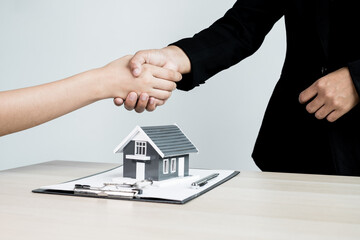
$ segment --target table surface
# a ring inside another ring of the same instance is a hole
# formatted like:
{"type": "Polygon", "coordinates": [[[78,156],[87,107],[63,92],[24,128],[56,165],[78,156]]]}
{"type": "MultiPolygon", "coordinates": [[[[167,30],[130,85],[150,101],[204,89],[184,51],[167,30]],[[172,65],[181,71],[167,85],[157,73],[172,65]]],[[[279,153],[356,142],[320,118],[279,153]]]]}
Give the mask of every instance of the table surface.
{"type": "Polygon", "coordinates": [[[184,205],[179,205],[119,200],[113,200],[32,193],[31,191],[41,186],[60,183],[109,169],[118,165],[107,163],[97,163],[66,161],[52,161],[44,163],[8,170],[0,171],[0,239],[8,240],[15,239],[108,239],[112,238],[129,239],[273,239],[307,239],[360,239],[360,177],[350,177],[276,173],[254,172],[242,172],[235,178],[184,205]]]}

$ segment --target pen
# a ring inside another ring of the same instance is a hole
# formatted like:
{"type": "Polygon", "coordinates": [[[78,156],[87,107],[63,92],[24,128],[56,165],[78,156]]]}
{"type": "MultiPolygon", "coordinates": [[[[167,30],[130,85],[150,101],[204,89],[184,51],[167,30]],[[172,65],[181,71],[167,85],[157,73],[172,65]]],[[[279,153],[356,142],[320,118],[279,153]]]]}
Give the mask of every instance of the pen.
{"type": "Polygon", "coordinates": [[[207,184],[209,180],[213,179],[219,176],[219,173],[216,173],[212,174],[199,180],[192,183],[191,186],[194,187],[201,187],[207,184]]]}

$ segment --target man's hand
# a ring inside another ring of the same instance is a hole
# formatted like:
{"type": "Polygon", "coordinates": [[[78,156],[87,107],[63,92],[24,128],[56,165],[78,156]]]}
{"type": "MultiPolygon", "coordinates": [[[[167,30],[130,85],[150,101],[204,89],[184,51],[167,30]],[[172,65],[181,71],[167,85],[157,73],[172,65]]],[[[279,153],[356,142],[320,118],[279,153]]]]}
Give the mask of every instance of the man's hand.
{"type": "Polygon", "coordinates": [[[354,86],[350,73],[347,67],[344,67],[325,76],[321,78],[314,83],[308,88],[302,92],[299,97],[299,101],[303,104],[314,98],[311,102],[307,104],[306,109],[310,114],[315,113],[315,117],[318,119],[322,119],[326,118],[330,123],[335,121],[348,112],[355,106],[359,103],[359,97],[354,86]]]}
{"type": "MultiPolygon", "coordinates": [[[[170,46],[162,49],[146,50],[137,52],[129,62],[129,66],[132,73],[135,77],[139,76],[142,72],[143,64],[149,64],[173,70],[181,73],[181,74],[190,72],[191,68],[190,61],[185,53],[179,48],[175,46],[170,46]]],[[[138,99],[137,93],[130,93],[125,100],[125,109],[130,110],[136,109],[134,110],[139,113],[144,111],[145,109],[148,111],[154,111],[157,106],[163,105],[166,101],[150,97],[146,94],[141,94],[138,99]]],[[[116,98],[114,100],[115,105],[120,106],[124,103],[124,99],[116,98]]]]}
{"type": "MultiPolygon", "coordinates": [[[[163,100],[156,99],[152,97],[149,98],[149,95],[145,93],[141,93],[139,99],[138,96],[135,92],[130,92],[132,93],[129,93],[125,100],[125,105],[124,104],[125,109],[129,110],[130,111],[135,109],[136,112],[139,113],[143,112],[145,109],[150,112],[155,110],[157,106],[161,106],[166,102],[163,100]]],[[[124,102],[123,98],[114,98],[114,104],[117,106],[121,106],[124,102]]]]}

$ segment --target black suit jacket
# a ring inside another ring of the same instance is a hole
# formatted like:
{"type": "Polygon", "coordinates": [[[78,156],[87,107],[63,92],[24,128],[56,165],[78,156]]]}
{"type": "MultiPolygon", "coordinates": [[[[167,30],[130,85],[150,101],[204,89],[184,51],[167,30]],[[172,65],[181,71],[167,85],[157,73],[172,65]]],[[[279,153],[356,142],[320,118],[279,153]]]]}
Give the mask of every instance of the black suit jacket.
{"type": "Polygon", "coordinates": [[[183,76],[183,80],[178,85],[178,89],[189,90],[198,86],[217,73],[237,63],[254,53],[261,45],[266,35],[281,17],[285,17],[287,45],[287,52],[281,76],[275,88],[268,105],[252,156],[260,169],[268,171],[352,175],[360,175],[360,111],[358,105],[353,109],[334,123],[330,123],[325,120],[318,120],[312,115],[306,112],[305,105],[301,105],[298,100],[299,94],[322,76],[342,67],[348,66],[356,89],[360,94],[360,47],[358,10],[356,1],[342,0],[238,0],[232,8],[220,19],[208,28],[200,32],[191,38],[183,39],[173,44],[180,47],[187,55],[191,62],[191,73],[183,76]]]}

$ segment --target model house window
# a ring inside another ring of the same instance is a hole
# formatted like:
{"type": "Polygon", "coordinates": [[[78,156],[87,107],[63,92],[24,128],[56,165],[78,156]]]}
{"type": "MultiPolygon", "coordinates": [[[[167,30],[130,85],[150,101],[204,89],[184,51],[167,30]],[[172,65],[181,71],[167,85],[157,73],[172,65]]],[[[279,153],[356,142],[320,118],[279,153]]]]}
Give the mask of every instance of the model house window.
{"type": "Polygon", "coordinates": [[[135,155],[146,155],[146,142],[142,141],[136,141],[135,144],[135,155]]]}
{"type": "Polygon", "coordinates": [[[169,172],[169,159],[164,159],[163,162],[163,174],[168,174],[169,172]]]}
{"type": "Polygon", "coordinates": [[[171,173],[177,172],[176,171],[176,158],[172,158],[171,160],[170,167],[171,173]]]}

